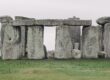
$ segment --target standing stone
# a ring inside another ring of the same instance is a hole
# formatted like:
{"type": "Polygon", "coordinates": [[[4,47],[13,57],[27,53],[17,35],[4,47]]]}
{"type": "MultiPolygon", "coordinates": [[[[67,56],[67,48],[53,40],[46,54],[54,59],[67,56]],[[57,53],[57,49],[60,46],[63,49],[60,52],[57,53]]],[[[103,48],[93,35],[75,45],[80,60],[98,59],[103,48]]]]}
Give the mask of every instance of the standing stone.
{"type": "Polygon", "coordinates": [[[12,24],[11,21],[10,22],[6,22],[2,23],[2,27],[5,27],[0,30],[2,30],[1,34],[2,40],[2,59],[19,59],[20,57],[19,50],[20,52],[19,48],[19,44],[18,46],[19,40],[19,29],[18,28],[14,28],[11,24],[12,24]]]}
{"type": "Polygon", "coordinates": [[[109,58],[110,58],[110,23],[106,23],[108,24],[105,24],[104,29],[104,51],[106,52],[106,56],[104,57],[109,58]]]}
{"type": "Polygon", "coordinates": [[[98,54],[100,46],[99,48],[99,27],[92,26],[90,27],[84,27],[82,33],[82,49],[83,57],[86,58],[98,58],[98,54]]]}
{"type": "Polygon", "coordinates": [[[104,34],[104,30],[102,26],[99,26],[99,43],[100,51],[104,51],[104,47],[103,43],[104,37],[103,32],[104,34]]]}
{"type": "Polygon", "coordinates": [[[27,42],[27,48],[28,58],[31,59],[41,59],[45,58],[44,48],[43,43],[43,37],[44,27],[42,26],[30,26],[32,27],[28,27],[28,31],[27,42]]]}
{"type": "Polygon", "coordinates": [[[74,45],[75,43],[79,43],[80,45],[80,33],[81,35],[80,28],[81,30],[80,26],[69,26],[69,30],[72,42],[73,46],[74,49],[75,46],[74,45]]]}
{"type": "Polygon", "coordinates": [[[72,42],[71,36],[69,32],[69,26],[65,26],[64,25],[56,27],[56,39],[55,52],[55,58],[60,59],[65,59],[72,58],[72,55],[71,57],[73,47],[72,42]]]}
{"type": "MultiPolygon", "coordinates": [[[[71,36],[73,47],[74,48],[75,48],[74,44],[77,43],[79,43],[80,46],[81,39],[80,41],[81,37],[80,34],[81,36],[81,26],[69,26],[69,31],[71,36]]],[[[74,18],[69,18],[69,20],[80,20],[80,18],[78,18],[75,16],[72,17],[74,18]]],[[[80,48],[79,46],[78,50],[80,48]]]]}
{"type": "MultiPolygon", "coordinates": [[[[22,25],[20,26],[16,26],[14,27],[19,27],[20,29],[20,35],[19,33],[20,37],[20,41],[18,45],[20,46],[20,53],[19,53],[22,57],[25,56],[26,56],[26,51],[27,37],[27,28],[26,27],[28,26],[22,25]]],[[[32,19],[30,18],[19,16],[15,16],[15,20],[17,21],[30,20],[32,19]]],[[[20,23],[19,22],[19,24],[20,24],[20,23]]]]}
{"type": "Polygon", "coordinates": [[[26,27],[24,26],[20,26],[20,35],[21,33],[20,38],[21,36],[20,41],[20,45],[19,43],[20,47],[20,54],[23,56],[25,56],[26,50],[26,34],[27,36],[26,31],[26,27]]]}
{"type": "MultiPolygon", "coordinates": [[[[1,45],[1,36],[0,36],[0,56],[1,56],[1,48],[2,48],[2,45],[1,45]]],[[[0,34],[1,35],[1,34],[0,34]]]]}

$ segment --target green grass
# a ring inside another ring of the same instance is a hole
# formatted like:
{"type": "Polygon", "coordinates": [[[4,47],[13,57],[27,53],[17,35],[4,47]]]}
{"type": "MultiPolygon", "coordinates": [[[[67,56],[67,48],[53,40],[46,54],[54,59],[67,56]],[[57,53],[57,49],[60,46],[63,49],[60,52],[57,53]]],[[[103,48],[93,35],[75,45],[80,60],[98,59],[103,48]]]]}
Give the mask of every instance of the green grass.
{"type": "Polygon", "coordinates": [[[80,60],[8,60],[6,61],[0,60],[0,80],[110,80],[110,60],[104,59],[91,60],[91,59],[84,59],[80,60]]]}

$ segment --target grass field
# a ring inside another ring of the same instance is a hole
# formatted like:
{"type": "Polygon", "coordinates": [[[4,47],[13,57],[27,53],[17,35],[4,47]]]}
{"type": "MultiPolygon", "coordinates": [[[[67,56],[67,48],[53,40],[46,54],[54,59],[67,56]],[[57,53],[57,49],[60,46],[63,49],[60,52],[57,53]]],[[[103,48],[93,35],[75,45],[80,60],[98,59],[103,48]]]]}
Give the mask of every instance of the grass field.
{"type": "Polygon", "coordinates": [[[94,60],[86,59],[88,60],[83,59],[81,60],[10,60],[4,61],[0,60],[0,80],[110,80],[110,60],[106,60],[102,59],[94,60]]]}

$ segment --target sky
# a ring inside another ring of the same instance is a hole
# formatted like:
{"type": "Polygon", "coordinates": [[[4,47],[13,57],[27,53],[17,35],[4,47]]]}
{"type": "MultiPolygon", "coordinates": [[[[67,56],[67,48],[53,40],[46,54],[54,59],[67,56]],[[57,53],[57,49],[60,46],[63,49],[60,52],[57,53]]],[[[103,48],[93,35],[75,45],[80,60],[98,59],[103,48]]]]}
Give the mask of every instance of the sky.
{"type": "MultiPolygon", "coordinates": [[[[23,16],[32,18],[41,19],[64,19],[69,18],[75,16],[80,18],[81,19],[92,19],[93,23],[93,25],[97,25],[96,23],[96,19],[100,18],[98,17],[106,16],[110,16],[110,9],[109,11],[110,5],[110,0],[0,0],[0,16],[7,15],[8,15],[14,18],[14,16],[23,16]]],[[[45,33],[44,38],[44,42],[48,50],[50,50],[54,49],[55,45],[55,26],[54,28],[50,28],[46,27],[44,33],[45,33]]]]}

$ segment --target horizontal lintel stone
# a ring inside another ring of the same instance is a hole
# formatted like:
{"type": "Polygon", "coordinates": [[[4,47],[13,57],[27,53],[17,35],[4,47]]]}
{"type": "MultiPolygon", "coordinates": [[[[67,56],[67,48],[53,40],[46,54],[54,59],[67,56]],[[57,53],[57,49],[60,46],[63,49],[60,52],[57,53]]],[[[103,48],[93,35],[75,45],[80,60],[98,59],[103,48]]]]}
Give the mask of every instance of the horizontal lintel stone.
{"type": "Polygon", "coordinates": [[[0,22],[2,23],[13,22],[13,19],[9,16],[0,16],[0,22]]]}
{"type": "Polygon", "coordinates": [[[77,26],[89,26],[93,23],[92,22],[91,20],[72,20],[64,19],[66,20],[58,19],[48,19],[40,20],[36,20],[32,19],[34,20],[30,19],[32,20],[17,20],[13,21],[13,24],[11,25],[16,26],[36,26],[34,25],[38,26],[36,25],[50,26],[57,26],[64,25],[77,26]]]}

